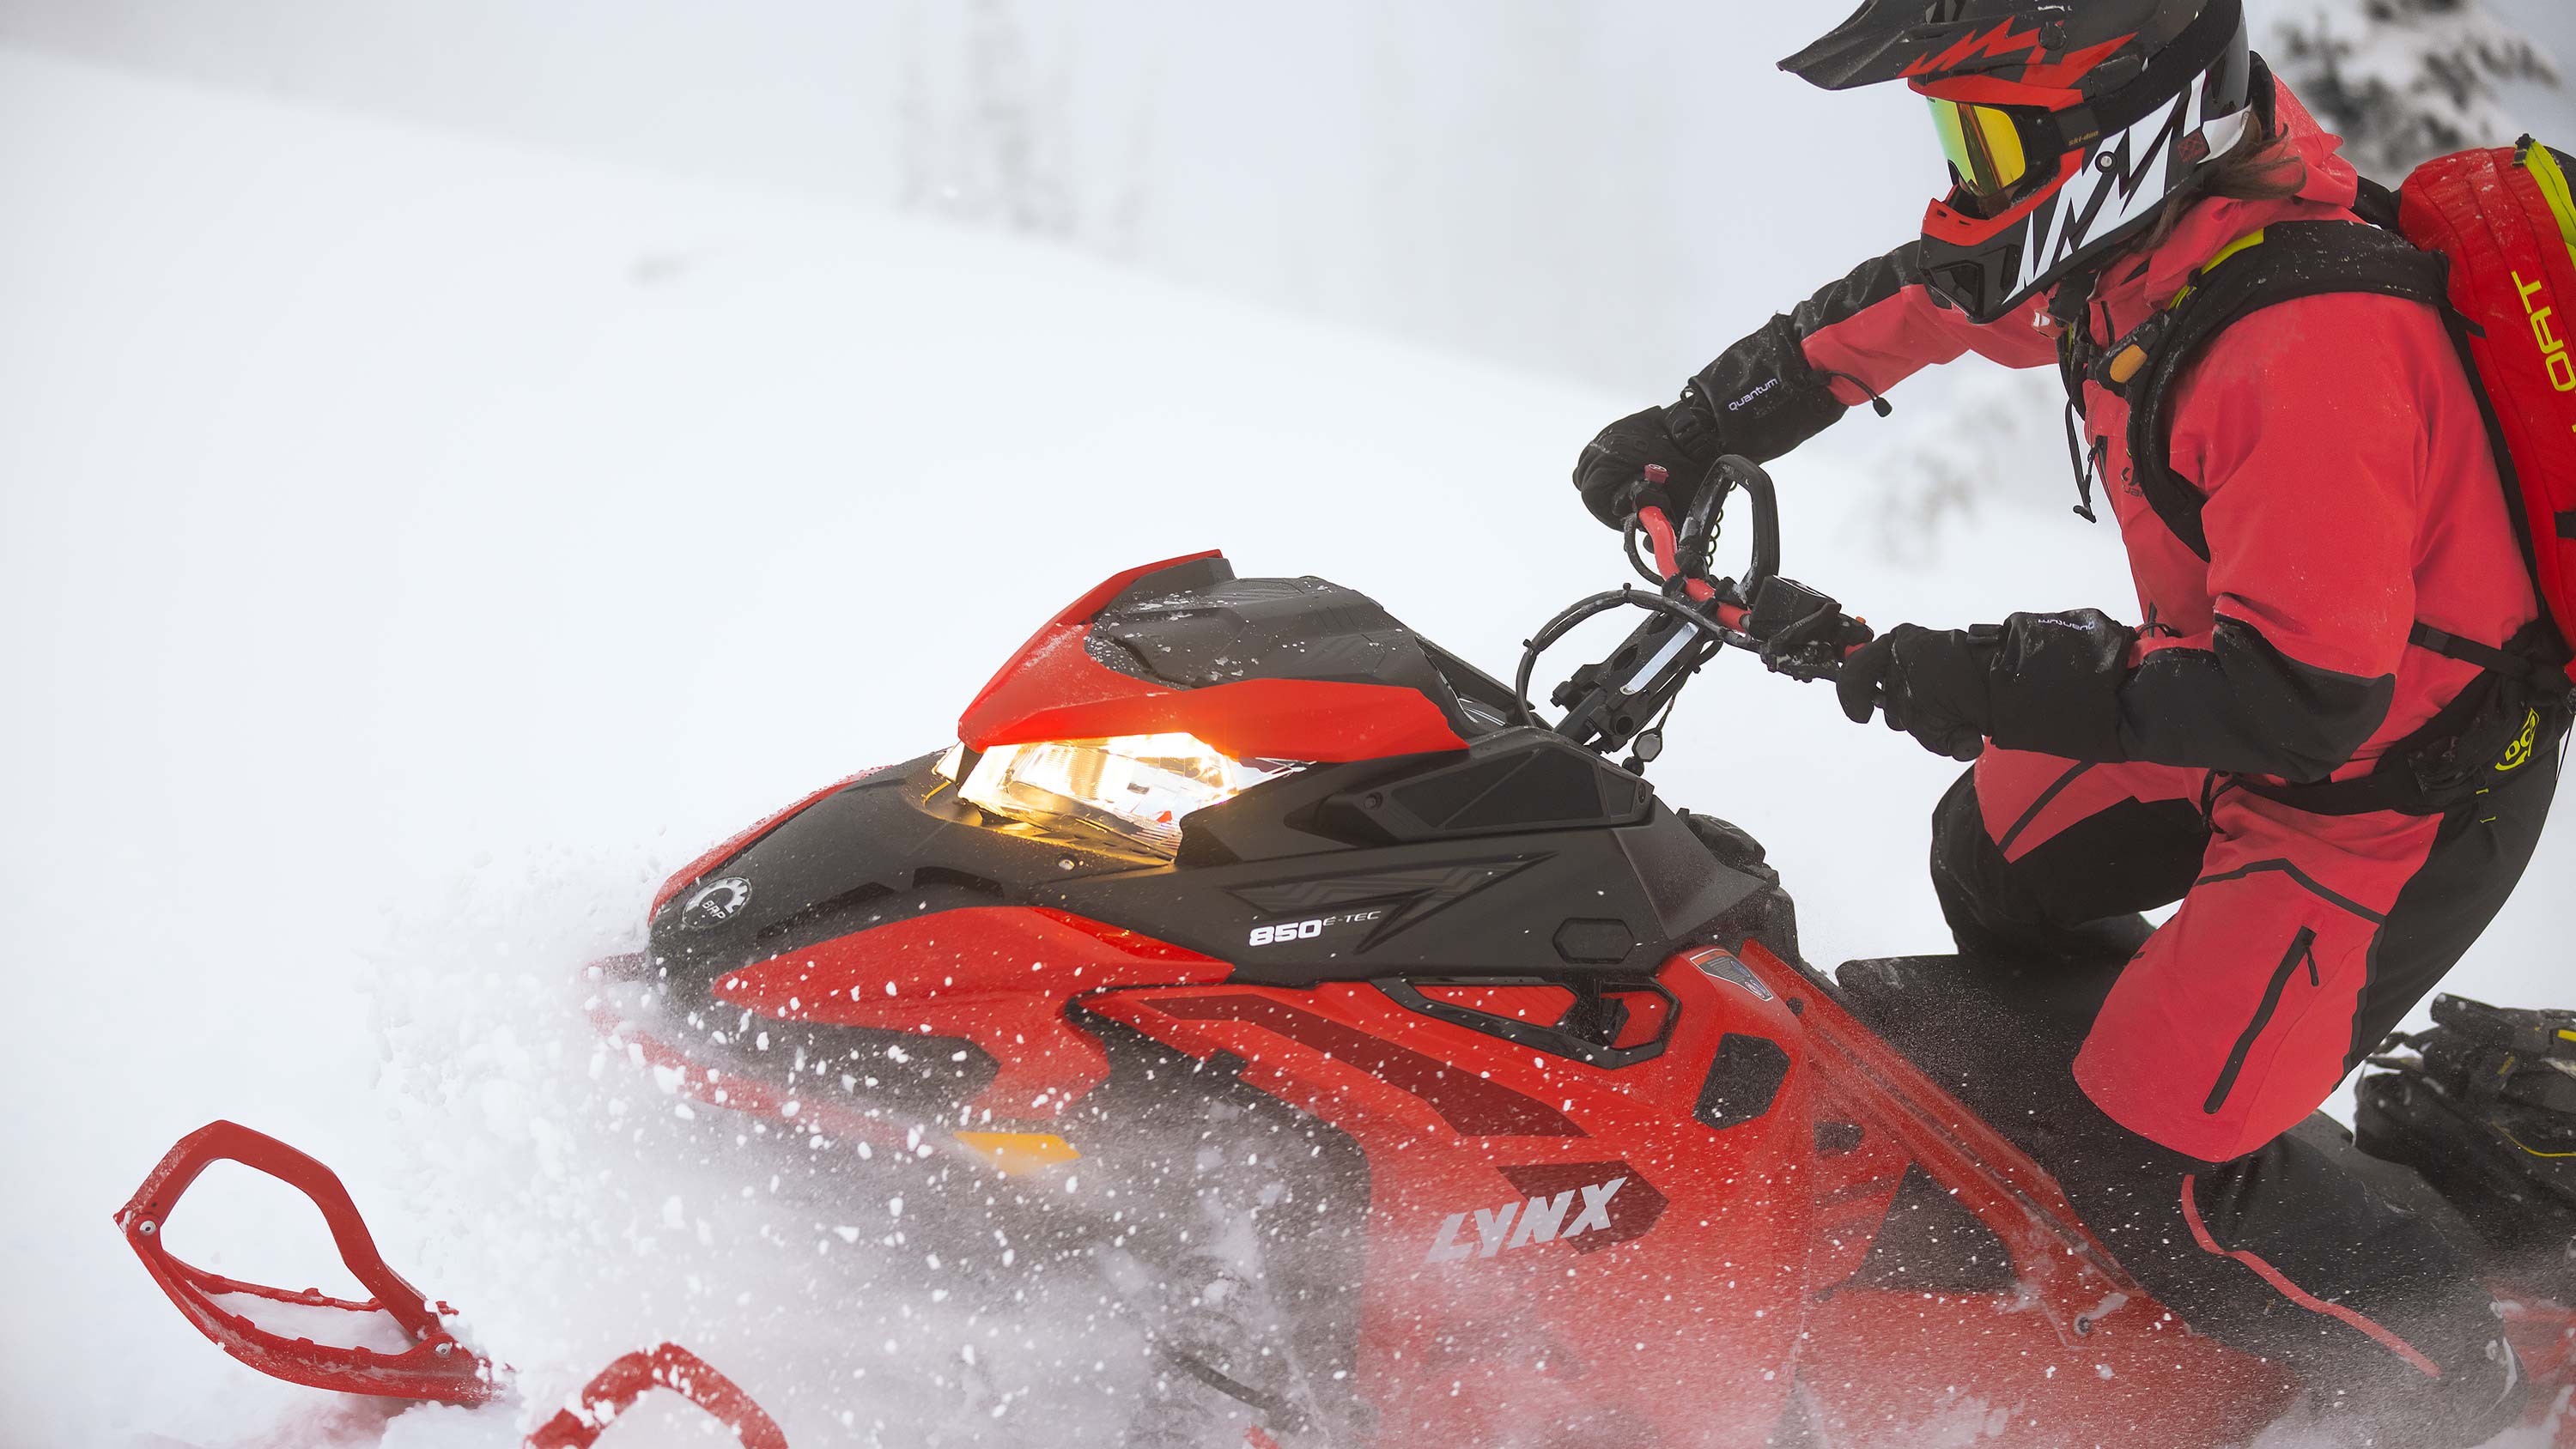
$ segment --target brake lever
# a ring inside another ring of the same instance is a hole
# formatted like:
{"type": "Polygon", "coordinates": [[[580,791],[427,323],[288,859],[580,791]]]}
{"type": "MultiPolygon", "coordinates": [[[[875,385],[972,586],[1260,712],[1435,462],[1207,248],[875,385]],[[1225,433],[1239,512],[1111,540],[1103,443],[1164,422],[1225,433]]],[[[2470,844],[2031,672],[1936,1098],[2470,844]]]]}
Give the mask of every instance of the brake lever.
{"type": "MultiPolygon", "coordinates": [[[[1845,656],[1873,636],[1866,622],[1845,616],[1836,600],[1781,576],[1776,495],[1767,474],[1746,459],[1730,456],[1717,459],[1681,528],[1661,505],[1634,504],[1622,536],[1628,560],[1657,587],[1651,594],[1630,587],[1580,600],[1547,622],[1525,644],[1512,689],[1524,723],[1554,731],[1602,754],[1634,745],[1627,767],[1640,772],[1662,752],[1661,724],[1683,685],[1725,646],[1753,652],[1771,671],[1806,681],[1838,678],[1845,656]],[[1660,616],[1639,625],[1609,657],[1579,669],[1549,696],[1565,713],[1551,728],[1530,701],[1530,682],[1541,654],[1586,619],[1629,606],[1660,616]],[[1750,570],[1741,581],[1709,579],[1702,574],[1726,498],[1739,486],[1751,497],[1753,546],[1750,570]],[[1641,533],[1651,547],[1651,568],[1636,550],[1641,533]]],[[[1670,480],[1665,469],[1648,467],[1630,497],[1670,480]]]]}
{"type": "Polygon", "coordinates": [[[1837,601],[1805,585],[1775,575],[1764,580],[1740,630],[1752,640],[1767,669],[1803,681],[1838,678],[1844,658],[1875,636],[1865,621],[1846,615],[1837,601]]]}
{"type": "Polygon", "coordinates": [[[1656,567],[1662,573],[1668,594],[1677,581],[1689,602],[1700,605],[1724,642],[1757,654],[1770,670],[1804,681],[1835,678],[1845,655],[1874,636],[1865,622],[1845,615],[1836,599],[1774,573],[1755,580],[1756,595],[1749,606],[1723,597],[1735,587],[1721,588],[1715,581],[1680,575],[1678,542],[1669,519],[1660,508],[1650,507],[1638,511],[1639,526],[1652,543],[1656,567]]]}

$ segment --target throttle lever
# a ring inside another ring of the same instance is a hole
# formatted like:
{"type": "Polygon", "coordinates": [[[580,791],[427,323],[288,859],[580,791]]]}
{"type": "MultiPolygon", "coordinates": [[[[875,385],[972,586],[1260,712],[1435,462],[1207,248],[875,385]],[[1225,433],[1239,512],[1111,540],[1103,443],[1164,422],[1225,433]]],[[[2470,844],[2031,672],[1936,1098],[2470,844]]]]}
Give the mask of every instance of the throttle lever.
{"type": "MultiPolygon", "coordinates": [[[[1656,570],[1669,586],[1681,573],[1677,533],[1669,517],[1661,507],[1649,505],[1638,510],[1637,516],[1640,529],[1648,536],[1656,570]]],[[[1707,603],[1716,597],[1716,587],[1707,580],[1693,577],[1681,580],[1685,594],[1694,603],[1707,603]]],[[[1662,470],[1650,468],[1650,474],[1662,470]]]]}

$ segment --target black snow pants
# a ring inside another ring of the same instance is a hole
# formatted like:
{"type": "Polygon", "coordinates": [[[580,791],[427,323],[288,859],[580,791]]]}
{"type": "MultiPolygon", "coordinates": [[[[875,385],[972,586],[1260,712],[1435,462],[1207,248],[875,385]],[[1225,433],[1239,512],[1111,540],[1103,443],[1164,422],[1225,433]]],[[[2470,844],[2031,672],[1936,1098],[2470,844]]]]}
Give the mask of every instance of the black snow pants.
{"type": "MultiPolygon", "coordinates": [[[[2320,1117],[2227,1161],[2206,1161],[2166,1148],[2112,1121],[2075,1081],[2072,1065],[2120,972],[2154,934],[2138,912],[2179,900],[2199,882],[2212,834],[2205,800],[2113,800],[2007,852],[1993,822],[2030,819],[1981,805],[1972,770],[1935,812],[1932,870],[1937,893],[1963,953],[1955,963],[1860,963],[1860,973],[1948,970],[1956,979],[1929,987],[1942,1004],[1906,1033],[1925,1045],[1915,1053],[2054,1176],[2073,1205],[2134,1278],[2195,1328],[2290,1368],[2324,1412],[2368,1426],[2370,1442],[2421,1446],[2480,1445],[2513,1423],[2528,1395],[2461,1223],[2414,1175],[2360,1155],[2334,1124],[2320,1117]]],[[[2405,983],[2406,1000],[2378,1003],[2382,1031],[2456,963],[2501,906],[2528,862],[2557,783],[2556,760],[2547,759],[2450,818],[2370,947],[2373,981],[2405,983]]],[[[1927,983],[1879,982],[1920,1004],[1927,983]]]]}

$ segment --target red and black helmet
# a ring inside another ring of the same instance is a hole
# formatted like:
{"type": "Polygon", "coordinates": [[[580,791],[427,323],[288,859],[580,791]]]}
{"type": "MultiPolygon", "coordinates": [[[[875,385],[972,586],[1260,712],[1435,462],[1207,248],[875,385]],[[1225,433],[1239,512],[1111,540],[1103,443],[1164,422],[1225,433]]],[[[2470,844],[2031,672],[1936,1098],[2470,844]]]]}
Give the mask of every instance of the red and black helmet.
{"type": "Polygon", "coordinates": [[[1824,88],[1838,90],[1902,80],[1929,99],[1954,182],[1948,195],[1933,204],[1924,224],[1923,262],[1930,286],[1982,322],[1996,321],[2076,271],[2106,257],[2150,226],[2165,200],[2257,132],[2243,0],[1868,0],[1854,16],[1781,67],[1824,88]]]}

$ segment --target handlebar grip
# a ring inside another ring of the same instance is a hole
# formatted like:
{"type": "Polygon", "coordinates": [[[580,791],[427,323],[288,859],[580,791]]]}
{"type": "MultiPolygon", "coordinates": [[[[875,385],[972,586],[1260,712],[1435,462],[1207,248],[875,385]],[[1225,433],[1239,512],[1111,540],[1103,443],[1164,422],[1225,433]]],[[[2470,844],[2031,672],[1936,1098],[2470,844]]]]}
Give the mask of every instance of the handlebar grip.
{"type": "MultiPolygon", "coordinates": [[[[1677,536],[1673,524],[1662,508],[1651,505],[1638,510],[1637,516],[1641,530],[1647,534],[1658,573],[1669,583],[1680,571],[1677,536]]],[[[1706,580],[1694,578],[1684,581],[1685,592],[1694,603],[1705,603],[1714,598],[1716,593],[1714,586],[1706,580]]],[[[1739,627],[1732,622],[1727,627],[1739,627]]]]}

